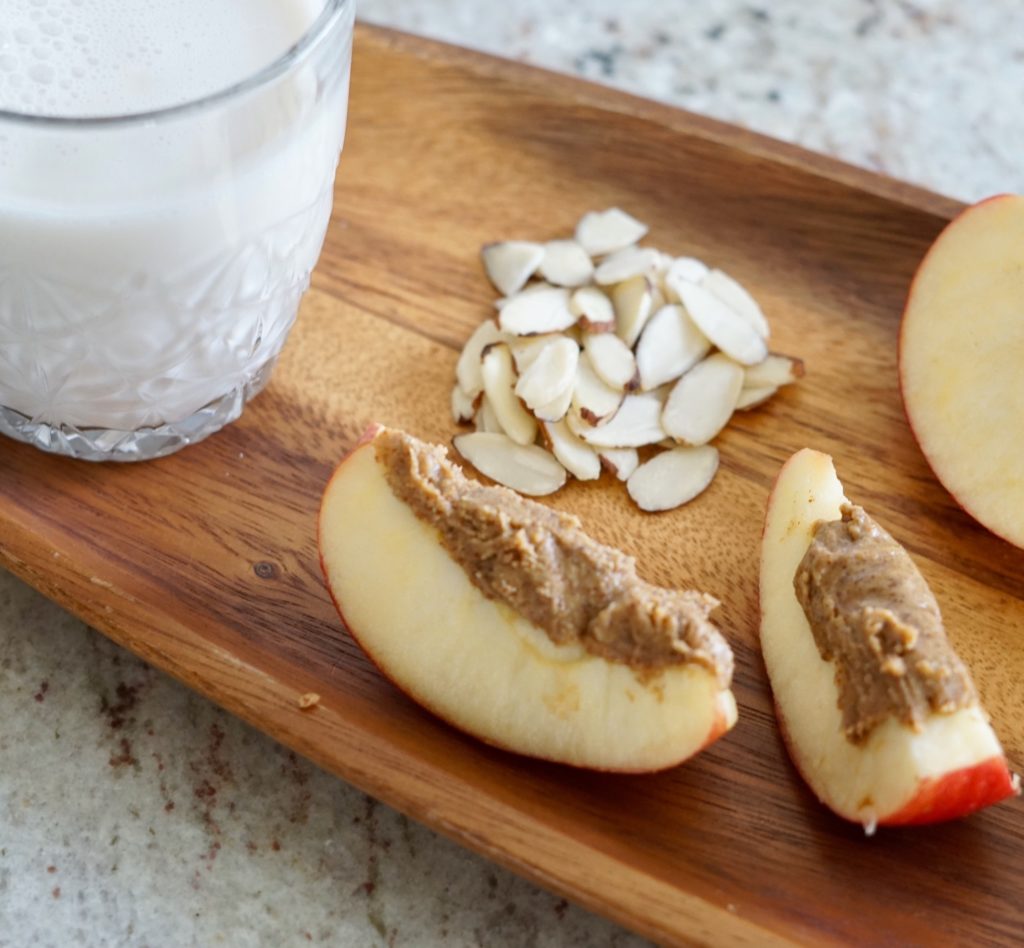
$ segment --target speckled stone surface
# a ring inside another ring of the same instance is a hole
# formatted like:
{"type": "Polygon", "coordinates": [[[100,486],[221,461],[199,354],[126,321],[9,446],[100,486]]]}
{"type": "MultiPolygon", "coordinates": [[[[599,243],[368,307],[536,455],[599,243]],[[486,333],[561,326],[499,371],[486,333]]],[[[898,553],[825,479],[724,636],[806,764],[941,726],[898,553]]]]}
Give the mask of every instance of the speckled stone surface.
{"type": "MultiPolygon", "coordinates": [[[[642,941],[462,850],[312,766],[114,646],[8,575],[0,572],[0,947],[10,946],[357,945],[632,946],[642,941]]],[[[1024,7],[1016,0],[963,4],[950,0],[739,3],[734,0],[611,2],[480,4],[470,0],[361,0],[362,17],[602,81],[745,125],[968,200],[1001,190],[1024,190],[1024,124],[1020,120],[1020,91],[1024,86],[1024,7]]]]}
{"type": "Polygon", "coordinates": [[[1014,0],[963,3],[958,0],[769,0],[746,2],[735,0],[576,0],[559,4],[534,0],[482,5],[464,0],[360,0],[362,18],[584,77],[745,126],[968,201],[999,191],[1024,191],[1024,122],[1020,121],[1024,70],[1024,5],[1014,0]]]}

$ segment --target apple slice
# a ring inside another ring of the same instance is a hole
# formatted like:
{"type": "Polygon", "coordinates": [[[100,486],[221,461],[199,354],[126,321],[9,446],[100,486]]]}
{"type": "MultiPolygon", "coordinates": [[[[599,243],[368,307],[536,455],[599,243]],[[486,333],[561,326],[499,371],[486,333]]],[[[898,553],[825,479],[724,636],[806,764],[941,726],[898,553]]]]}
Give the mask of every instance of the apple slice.
{"type": "Polygon", "coordinates": [[[1024,549],[1024,439],[1020,435],[1024,409],[1021,360],[1024,338],[1024,195],[999,195],[968,208],[944,229],[921,263],[912,284],[900,328],[899,369],[902,396],[911,428],[933,472],[958,503],[989,530],[1024,549]]]}
{"type": "Polygon", "coordinates": [[[762,652],[774,695],[781,729],[794,764],[820,800],[841,817],[863,824],[869,833],[878,825],[905,825],[930,823],[963,816],[1016,793],[1019,781],[1009,772],[1003,751],[978,701],[947,712],[930,711],[914,727],[891,715],[875,725],[855,743],[845,732],[836,661],[823,659],[793,583],[820,523],[839,520],[846,500],[829,456],[805,448],[791,457],[783,467],[769,498],[763,536],[760,583],[762,652]]]}
{"type": "MultiPolygon", "coordinates": [[[[404,692],[444,720],[490,744],[524,754],[593,769],[629,772],[657,771],[682,762],[728,730],[736,720],[736,706],[728,682],[731,661],[724,641],[703,617],[701,634],[726,668],[715,673],[695,650],[692,660],[676,661],[654,672],[638,674],[629,663],[596,654],[580,640],[559,643],[505,602],[488,598],[449,549],[441,528],[420,515],[392,489],[378,444],[386,429],[371,427],[338,468],[325,490],[319,518],[320,557],[326,583],[347,628],[378,668],[404,692]]],[[[428,473],[438,465],[444,472],[429,483],[442,489],[441,480],[450,476],[484,494],[487,504],[501,503],[520,533],[547,529],[601,557],[610,557],[629,574],[633,561],[586,538],[575,521],[500,489],[473,485],[432,448],[428,462],[417,468],[428,473]]],[[[673,593],[640,584],[654,599],[683,597],[704,615],[715,601],[696,593],[673,593]]],[[[579,596],[570,583],[563,591],[579,596]]]]}

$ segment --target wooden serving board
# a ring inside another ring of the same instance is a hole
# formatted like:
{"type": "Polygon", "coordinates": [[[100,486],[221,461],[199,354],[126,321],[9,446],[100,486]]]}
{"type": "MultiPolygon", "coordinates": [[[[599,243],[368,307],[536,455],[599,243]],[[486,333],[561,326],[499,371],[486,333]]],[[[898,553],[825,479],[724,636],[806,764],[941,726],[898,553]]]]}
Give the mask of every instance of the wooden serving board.
{"type": "Polygon", "coordinates": [[[357,34],[350,123],[324,255],[274,380],[234,427],[174,457],[139,466],[97,466],[51,457],[12,442],[0,443],[0,562],[106,634],[343,778],[499,862],[657,940],[723,944],[1007,942],[1024,936],[1024,804],[1018,799],[954,825],[865,835],[822,809],[795,774],[780,741],[757,643],[757,555],[766,496],[782,460],[803,445],[833,453],[847,490],[909,547],[942,602],[954,642],[969,662],[1013,764],[1024,766],[1024,555],[976,526],[935,482],[905,424],[896,384],[896,329],[908,282],[921,255],[958,206],[949,201],[729,127],[591,85],[382,30],[361,27],[357,34]],[[653,245],[715,262],[753,288],[772,320],[775,348],[805,357],[808,377],[762,409],[739,416],[719,440],[723,467],[710,491],[682,510],[652,517],[635,511],[619,483],[574,484],[552,499],[555,506],[578,513],[594,536],[637,555],[643,575],[658,583],[707,589],[724,600],[718,617],[736,651],[740,718],[735,730],[689,764],[654,777],[600,775],[530,761],[482,746],[433,720],[382,679],[342,629],[321,582],[314,532],[319,496],[333,468],[367,423],[376,420],[443,442],[454,434],[447,405],[457,350],[494,298],[476,258],[481,243],[505,236],[543,238],[570,233],[581,212],[617,204],[650,224],[653,245]],[[323,695],[317,710],[301,712],[296,698],[309,690],[323,695]]]}

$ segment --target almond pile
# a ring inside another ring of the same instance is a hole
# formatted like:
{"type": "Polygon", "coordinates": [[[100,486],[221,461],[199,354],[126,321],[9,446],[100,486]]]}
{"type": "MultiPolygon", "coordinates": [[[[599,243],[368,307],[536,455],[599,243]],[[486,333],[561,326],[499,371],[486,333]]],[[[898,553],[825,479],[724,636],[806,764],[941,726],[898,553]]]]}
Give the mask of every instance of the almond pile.
{"type": "Polygon", "coordinates": [[[457,451],[483,474],[521,493],[538,496],[558,491],[570,474],[580,480],[597,479],[604,468],[626,483],[629,494],[643,511],[669,510],[694,498],[710,484],[718,467],[718,450],[710,444],[736,411],[753,408],[804,374],[801,360],[768,351],[769,325],[754,297],[728,275],[692,257],[675,257],[638,244],[649,228],[618,208],[584,214],[573,238],[547,242],[509,241],[485,245],[481,255],[487,275],[500,293],[497,316],[482,323],[468,340],[457,362],[451,413],[458,424],[472,424],[476,430],[453,438],[457,451]],[[641,463],[638,448],[662,448],[641,463]]]}

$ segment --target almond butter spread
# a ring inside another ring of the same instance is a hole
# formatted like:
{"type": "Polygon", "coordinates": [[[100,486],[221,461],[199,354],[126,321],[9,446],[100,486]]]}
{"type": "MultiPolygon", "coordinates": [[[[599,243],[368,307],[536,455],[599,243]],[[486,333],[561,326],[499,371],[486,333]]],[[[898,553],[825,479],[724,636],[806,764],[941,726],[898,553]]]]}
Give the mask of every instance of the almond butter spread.
{"type": "Polygon", "coordinates": [[[905,549],[858,506],[843,504],[841,520],[818,523],[813,540],[796,573],[794,587],[823,659],[835,662],[844,731],[849,740],[858,744],[891,715],[917,730],[930,712],[948,713],[977,702],[977,695],[968,671],[949,644],[935,597],[905,549]]]}
{"type": "Polygon", "coordinates": [[[712,596],[692,591],[675,591],[654,586],[638,578],[634,559],[585,535],[577,518],[551,510],[501,486],[484,486],[465,477],[459,468],[448,460],[445,448],[424,443],[399,431],[385,430],[374,440],[376,456],[395,495],[421,519],[437,529],[443,546],[485,596],[504,603],[540,628],[557,644],[581,643],[587,651],[611,661],[628,664],[643,676],[680,663],[696,662],[713,672],[724,689],[730,684],[733,667],[732,650],[707,616],[719,604],[712,596]]]}

